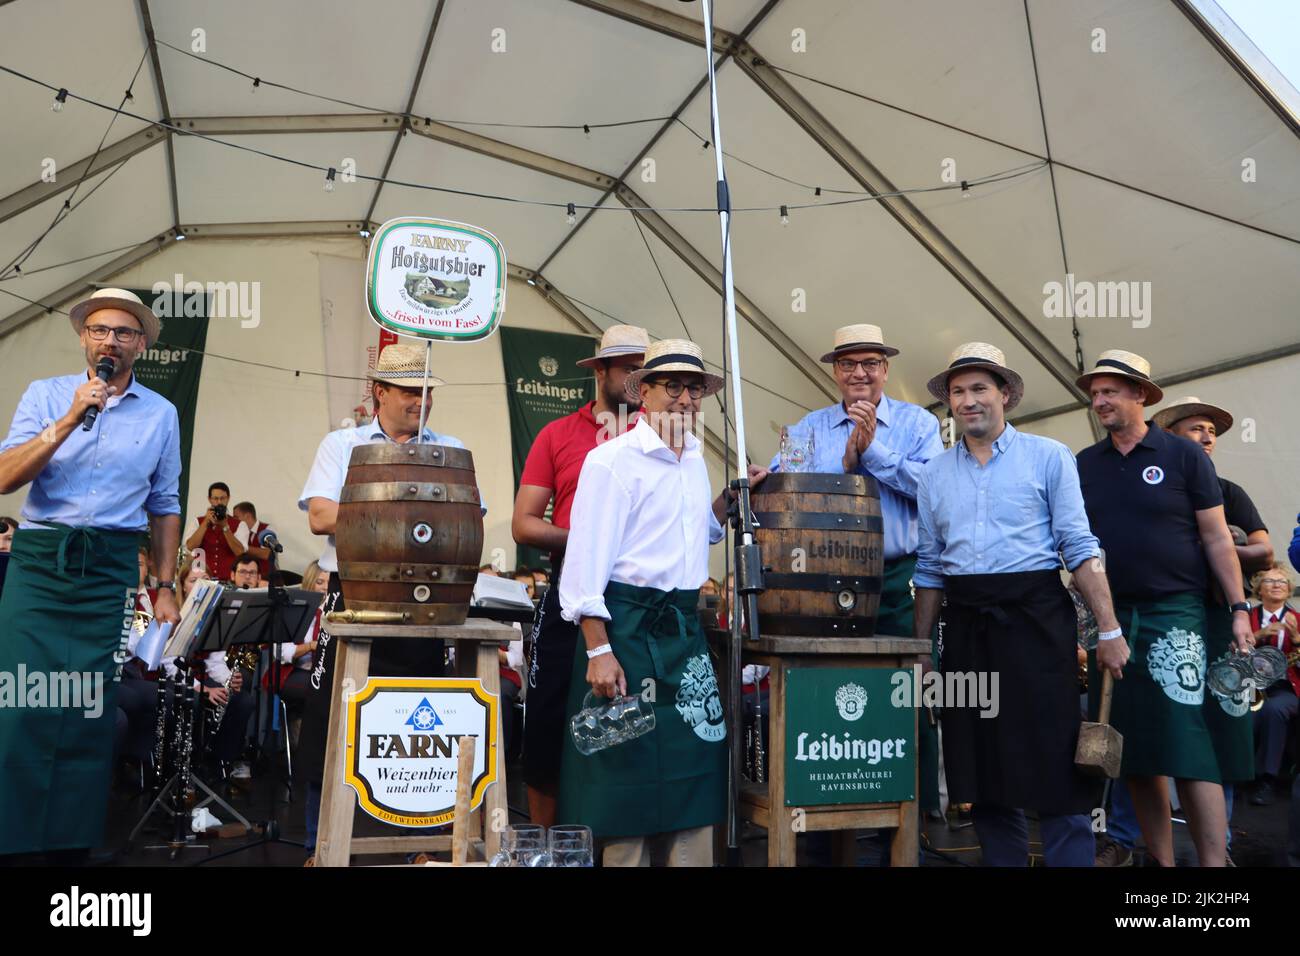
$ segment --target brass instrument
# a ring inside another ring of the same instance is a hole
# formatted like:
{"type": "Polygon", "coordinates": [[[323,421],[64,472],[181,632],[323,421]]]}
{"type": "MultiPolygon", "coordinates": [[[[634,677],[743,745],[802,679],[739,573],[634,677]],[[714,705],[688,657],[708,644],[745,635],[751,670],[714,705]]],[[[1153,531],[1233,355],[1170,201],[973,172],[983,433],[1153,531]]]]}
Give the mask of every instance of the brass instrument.
{"type": "Polygon", "coordinates": [[[138,636],[142,636],[154,619],[154,615],[149,612],[142,610],[136,610],[134,616],[131,627],[132,631],[138,636]]]}

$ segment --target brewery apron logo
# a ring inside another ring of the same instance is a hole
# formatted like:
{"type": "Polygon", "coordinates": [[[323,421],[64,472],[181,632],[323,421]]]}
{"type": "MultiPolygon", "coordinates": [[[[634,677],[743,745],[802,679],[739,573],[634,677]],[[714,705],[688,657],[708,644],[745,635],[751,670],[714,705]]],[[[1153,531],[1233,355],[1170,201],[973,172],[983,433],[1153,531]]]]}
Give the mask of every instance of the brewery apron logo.
{"type": "Polygon", "coordinates": [[[706,654],[701,654],[688,660],[682,674],[676,697],[676,708],[683,719],[702,740],[716,742],[725,739],[726,731],[722,704],[713,668],[706,654]]]}
{"type": "Polygon", "coordinates": [[[1242,717],[1249,711],[1253,698],[1253,688],[1245,687],[1232,696],[1226,696],[1216,691],[1211,686],[1210,691],[1225,713],[1234,718],[1242,717]]]}
{"type": "Polygon", "coordinates": [[[1205,686],[1206,650],[1202,638],[1198,635],[1175,627],[1153,643],[1147,652],[1147,667],[1153,679],[1171,699],[1180,703],[1199,706],[1203,703],[1205,686]]]}
{"type": "Polygon", "coordinates": [[[420,217],[397,217],[382,224],[371,242],[366,269],[366,301],[371,318],[381,327],[403,335],[445,341],[478,341],[494,333],[504,310],[507,273],[505,251],[494,235],[478,227],[452,221],[420,217]]]}
{"type": "Polygon", "coordinates": [[[555,376],[559,370],[559,363],[554,357],[548,356],[542,356],[539,360],[539,368],[545,376],[550,377],[555,376]]]}
{"type": "Polygon", "coordinates": [[[470,782],[471,810],[481,806],[488,786],[496,780],[496,750],[498,743],[498,697],[485,691],[480,681],[470,679],[370,678],[361,690],[346,697],[345,781],[357,791],[359,805],[372,817],[391,824],[408,827],[435,826],[450,822],[454,815],[460,744],[465,737],[475,738],[473,778],[470,782]]]}
{"type": "Polygon", "coordinates": [[[1151,466],[1143,471],[1142,475],[1143,481],[1150,485],[1156,485],[1162,482],[1164,477],[1163,469],[1158,466],[1151,466]]]}
{"type": "Polygon", "coordinates": [[[859,685],[851,682],[838,687],[835,696],[835,704],[840,717],[848,721],[855,721],[863,716],[868,699],[867,691],[859,685]]]}

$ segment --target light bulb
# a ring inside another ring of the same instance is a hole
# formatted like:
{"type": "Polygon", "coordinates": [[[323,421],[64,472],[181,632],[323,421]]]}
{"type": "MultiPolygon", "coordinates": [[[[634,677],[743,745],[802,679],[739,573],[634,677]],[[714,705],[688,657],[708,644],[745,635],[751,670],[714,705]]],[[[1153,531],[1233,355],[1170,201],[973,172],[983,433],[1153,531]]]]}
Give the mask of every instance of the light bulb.
{"type": "Polygon", "coordinates": [[[575,204],[571,202],[567,204],[566,223],[570,226],[575,225],[577,221],[575,204]]]}
{"type": "Polygon", "coordinates": [[[327,172],[324,184],[324,190],[327,192],[334,192],[336,171],[334,167],[330,167],[327,172]]]}
{"type": "Polygon", "coordinates": [[[56,94],[51,109],[54,112],[62,112],[69,92],[65,88],[60,88],[56,94]]]}
{"type": "Polygon", "coordinates": [[[789,220],[788,209],[786,205],[780,205],[780,224],[783,226],[788,226],[789,220]]]}

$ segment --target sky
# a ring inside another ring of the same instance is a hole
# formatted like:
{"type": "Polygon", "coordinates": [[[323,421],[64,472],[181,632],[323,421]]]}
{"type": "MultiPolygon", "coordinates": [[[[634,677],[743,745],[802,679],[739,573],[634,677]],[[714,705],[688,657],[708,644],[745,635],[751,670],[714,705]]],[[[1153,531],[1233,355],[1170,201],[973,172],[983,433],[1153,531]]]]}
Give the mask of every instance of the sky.
{"type": "Polygon", "coordinates": [[[1217,0],[1218,4],[1261,51],[1296,88],[1300,90],[1300,0],[1217,0]]]}

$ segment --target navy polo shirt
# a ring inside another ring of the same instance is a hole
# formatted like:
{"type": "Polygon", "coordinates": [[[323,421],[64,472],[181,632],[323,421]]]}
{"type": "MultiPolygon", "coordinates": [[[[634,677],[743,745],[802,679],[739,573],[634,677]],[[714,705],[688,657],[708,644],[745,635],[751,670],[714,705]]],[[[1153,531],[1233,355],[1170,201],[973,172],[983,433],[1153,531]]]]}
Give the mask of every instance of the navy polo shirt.
{"type": "Polygon", "coordinates": [[[1104,550],[1105,570],[1113,593],[1117,598],[1146,599],[1187,592],[1203,593],[1207,585],[1206,561],[1195,513],[1224,504],[1221,488],[1209,456],[1195,443],[1148,423],[1148,432],[1126,457],[1117,450],[1109,436],[1077,455],[1080,482],[1090,526],[1104,550]]]}

